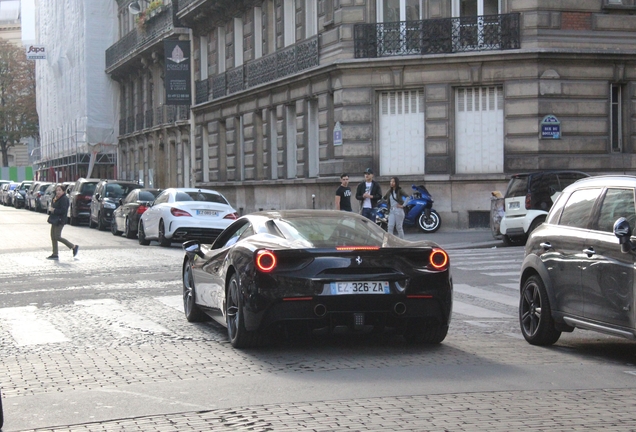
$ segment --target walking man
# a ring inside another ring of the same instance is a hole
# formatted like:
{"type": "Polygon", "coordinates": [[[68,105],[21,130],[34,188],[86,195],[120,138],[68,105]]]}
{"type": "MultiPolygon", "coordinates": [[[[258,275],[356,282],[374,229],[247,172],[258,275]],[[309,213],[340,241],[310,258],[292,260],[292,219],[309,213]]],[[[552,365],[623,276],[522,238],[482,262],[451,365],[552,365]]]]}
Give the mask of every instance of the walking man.
{"type": "Polygon", "coordinates": [[[349,178],[348,174],[344,173],[340,177],[341,181],[340,185],[336,191],[335,204],[335,209],[345,211],[352,212],[350,197],[351,197],[351,190],[349,186],[349,178]]]}
{"type": "Polygon", "coordinates": [[[360,201],[361,211],[361,215],[362,215],[375,222],[373,216],[372,209],[376,206],[378,201],[382,198],[381,187],[374,179],[373,181],[374,174],[372,168],[367,168],[364,172],[365,180],[357,186],[356,195],[356,199],[360,201]]]}

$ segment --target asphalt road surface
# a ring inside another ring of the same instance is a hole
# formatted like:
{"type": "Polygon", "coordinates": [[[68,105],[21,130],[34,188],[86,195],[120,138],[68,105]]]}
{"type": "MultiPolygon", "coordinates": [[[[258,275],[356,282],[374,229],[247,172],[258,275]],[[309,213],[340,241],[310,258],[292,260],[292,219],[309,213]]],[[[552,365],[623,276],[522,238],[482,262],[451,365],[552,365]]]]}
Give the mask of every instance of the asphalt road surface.
{"type": "MultiPolygon", "coordinates": [[[[137,242],[86,227],[65,226],[63,236],[81,246],[77,259],[61,245],[59,262],[44,260],[50,253],[49,227],[44,215],[0,206],[0,376],[5,418],[4,431],[44,430],[77,431],[119,430],[132,431],[295,431],[304,430],[327,431],[438,431],[583,430],[636,431],[636,345],[630,341],[577,330],[549,348],[532,347],[524,341],[517,326],[518,272],[523,255],[522,247],[450,250],[455,292],[453,321],[447,338],[440,346],[408,346],[400,337],[341,337],[283,341],[267,348],[238,351],[229,346],[224,328],[212,323],[190,324],[184,318],[181,301],[180,265],[183,256],[180,247],[139,246],[137,242]]],[[[435,238],[444,247],[444,234],[435,238]]]]}

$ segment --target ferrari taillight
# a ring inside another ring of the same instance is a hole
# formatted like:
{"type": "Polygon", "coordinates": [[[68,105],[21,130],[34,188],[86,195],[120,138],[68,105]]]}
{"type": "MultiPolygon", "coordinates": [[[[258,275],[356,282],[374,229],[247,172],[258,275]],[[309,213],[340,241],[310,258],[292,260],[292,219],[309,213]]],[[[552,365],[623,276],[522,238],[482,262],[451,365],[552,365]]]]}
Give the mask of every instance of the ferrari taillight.
{"type": "Polygon", "coordinates": [[[429,257],[429,263],[432,268],[436,270],[443,270],[447,268],[449,263],[449,258],[447,253],[442,249],[434,248],[431,253],[429,257]]]}
{"type": "Polygon", "coordinates": [[[347,251],[366,250],[378,250],[381,248],[377,246],[338,246],[337,245],[336,250],[341,251],[347,251]]]}
{"type": "Polygon", "coordinates": [[[266,250],[259,250],[256,254],[256,266],[260,271],[265,272],[271,272],[276,267],[277,261],[276,257],[272,251],[266,250]]]}
{"type": "Polygon", "coordinates": [[[191,217],[191,214],[186,211],[176,208],[172,207],[170,211],[173,216],[177,217],[181,217],[185,216],[187,217],[191,217]]]}

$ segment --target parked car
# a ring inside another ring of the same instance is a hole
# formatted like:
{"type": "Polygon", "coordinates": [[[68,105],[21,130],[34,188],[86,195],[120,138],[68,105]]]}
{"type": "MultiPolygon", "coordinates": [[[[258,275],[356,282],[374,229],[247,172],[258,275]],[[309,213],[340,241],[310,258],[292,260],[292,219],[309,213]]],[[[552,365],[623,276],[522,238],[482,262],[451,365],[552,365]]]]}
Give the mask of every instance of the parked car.
{"type": "Polygon", "coordinates": [[[52,183],[47,182],[35,182],[32,186],[27,193],[27,208],[34,211],[42,212],[46,212],[46,207],[42,207],[41,203],[41,199],[44,194],[46,190],[52,183]]]}
{"type": "Polygon", "coordinates": [[[91,199],[89,223],[89,227],[93,228],[96,227],[102,231],[108,229],[111,225],[112,213],[120,204],[120,200],[126,197],[130,191],[143,187],[138,183],[129,181],[109,180],[101,180],[97,185],[94,193],[91,199]]]}
{"type": "Polygon", "coordinates": [[[120,200],[120,205],[113,213],[111,228],[112,235],[119,235],[124,234],[126,238],[136,238],[140,216],[145,212],[161,191],[161,189],[152,189],[145,188],[141,189],[133,189],[124,199],[120,200]]]}
{"type": "Polygon", "coordinates": [[[33,210],[30,205],[31,201],[31,197],[35,188],[39,185],[40,181],[34,181],[29,187],[25,193],[25,197],[24,208],[29,210],[33,210]]]}
{"type": "Polygon", "coordinates": [[[528,234],[545,221],[546,216],[553,203],[563,189],[578,180],[590,176],[584,172],[574,171],[542,171],[538,172],[513,175],[510,180],[504,198],[504,214],[500,223],[500,231],[503,237],[503,242],[507,245],[522,244],[526,242],[528,234]]]}
{"type": "Polygon", "coordinates": [[[24,208],[26,201],[26,194],[31,185],[32,185],[33,181],[22,181],[19,185],[15,190],[12,199],[13,206],[17,209],[18,208],[24,208]]]}
{"type": "Polygon", "coordinates": [[[526,254],[522,265],[520,283],[521,297],[519,309],[520,328],[524,337],[532,345],[551,345],[558,340],[562,332],[570,332],[577,328],[591,330],[632,339],[636,338],[635,280],[636,246],[631,238],[636,221],[635,193],[636,189],[636,176],[599,176],[581,180],[566,188],[551,209],[545,222],[530,234],[525,250],[526,254]]]}
{"type": "Polygon", "coordinates": [[[210,243],[239,216],[222,194],[212,190],[189,188],[170,188],[161,192],[150,207],[141,217],[138,228],[138,240],[141,245],[148,245],[152,239],[159,242],[161,246],[169,246],[174,242],[194,239],[210,243]]]}
{"type": "Polygon", "coordinates": [[[9,183],[2,186],[2,204],[6,206],[12,205],[12,198],[15,188],[19,185],[16,183],[9,183]]]}
{"type": "Polygon", "coordinates": [[[241,217],[223,232],[210,247],[195,240],[184,242],[185,257],[182,268],[184,309],[187,321],[201,321],[211,317],[227,328],[229,342],[237,348],[259,345],[270,335],[288,326],[293,329],[303,328],[310,332],[352,332],[361,333],[395,329],[409,341],[433,344],[441,343],[446,338],[452,310],[452,283],[448,254],[432,241],[410,242],[387,233],[371,221],[355,213],[318,210],[262,211],[241,217]]]}
{"type": "Polygon", "coordinates": [[[80,222],[86,220],[87,222],[90,218],[91,199],[96,187],[100,180],[92,178],[80,178],[75,183],[70,190],[69,197],[69,211],[68,215],[70,224],[75,226],[80,224],[80,222]]]}
{"type": "Polygon", "coordinates": [[[55,192],[57,184],[56,183],[52,183],[47,186],[47,188],[40,199],[40,204],[44,212],[50,215],[50,206],[52,201],[55,196],[55,192]]]}

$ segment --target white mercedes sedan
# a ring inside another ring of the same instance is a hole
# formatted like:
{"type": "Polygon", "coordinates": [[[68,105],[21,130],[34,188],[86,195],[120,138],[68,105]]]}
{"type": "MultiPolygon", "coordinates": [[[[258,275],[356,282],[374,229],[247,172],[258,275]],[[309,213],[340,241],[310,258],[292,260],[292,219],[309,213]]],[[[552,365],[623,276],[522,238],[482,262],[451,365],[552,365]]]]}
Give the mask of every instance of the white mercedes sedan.
{"type": "Polygon", "coordinates": [[[138,240],[140,245],[149,245],[152,240],[158,241],[161,246],[169,246],[174,242],[182,242],[188,240],[198,240],[204,243],[212,243],[223,230],[238,218],[238,214],[223,195],[213,190],[190,188],[168,188],[161,192],[140,218],[138,229],[138,240]]]}

